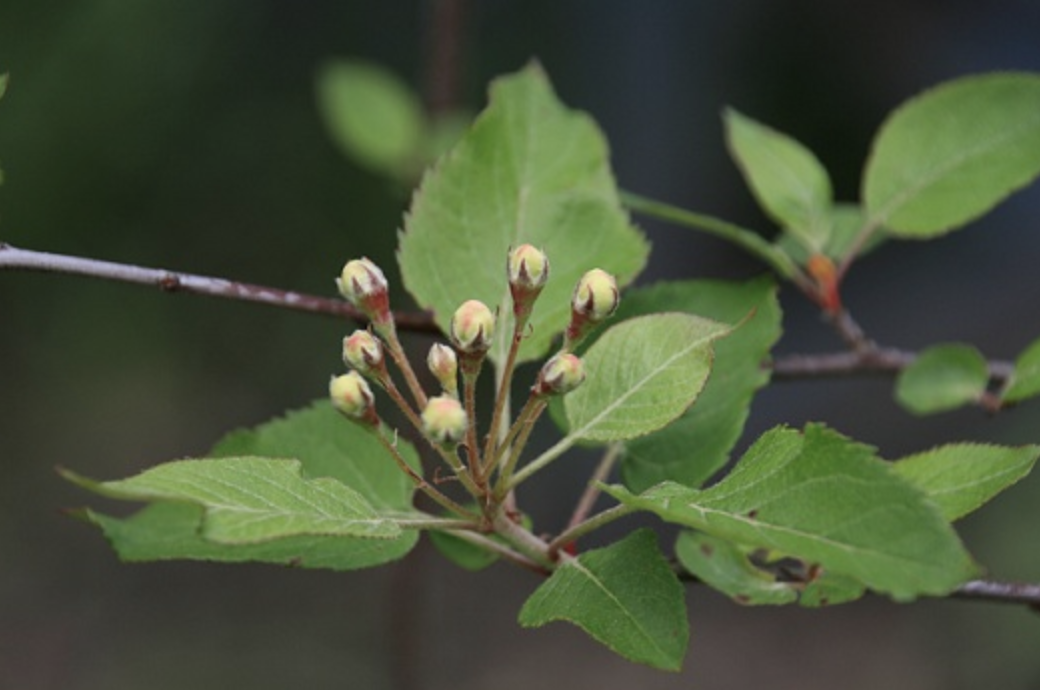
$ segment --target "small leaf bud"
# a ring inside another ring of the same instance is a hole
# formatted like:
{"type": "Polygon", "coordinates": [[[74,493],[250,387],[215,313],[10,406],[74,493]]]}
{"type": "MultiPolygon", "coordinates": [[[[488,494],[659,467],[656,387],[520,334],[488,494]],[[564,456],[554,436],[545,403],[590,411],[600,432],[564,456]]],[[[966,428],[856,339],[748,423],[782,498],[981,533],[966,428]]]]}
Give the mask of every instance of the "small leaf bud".
{"type": "Polygon", "coordinates": [[[536,395],[561,395],[571,392],[585,381],[585,373],[583,361],[576,355],[569,353],[561,353],[554,356],[543,365],[533,390],[536,395]]]}
{"type": "Polygon", "coordinates": [[[429,438],[437,443],[445,445],[456,445],[464,438],[467,428],[467,417],[460,402],[455,398],[444,396],[436,396],[430,398],[421,416],[424,431],[429,438]]]}
{"type": "Polygon", "coordinates": [[[455,351],[442,343],[435,343],[430,349],[427,359],[428,368],[437,379],[445,393],[451,397],[456,398],[458,394],[457,389],[458,361],[455,351]]]}
{"type": "Polygon", "coordinates": [[[468,354],[480,354],[486,352],[490,347],[494,331],[495,318],[490,310],[484,303],[477,300],[469,300],[458,308],[453,316],[450,327],[450,336],[453,343],[460,352],[468,354]]]}
{"type": "Polygon", "coordinates": [[[365,375],[371,375],[376,374],[384,368],[384,354],[381,342],[367,330],[357,330],[343,340],[342,356],[345,363],[365,375]]]}
{"type": "Polygon", "coordinates": [[[341,295],[377,324],[384,324],[390,321],[388,286],[385,276],[379,267],[367,258],[350,260],[345,265],[339,278],[335,279],[341,295]]]}
{"type": "Polygon", "coordinates": [[[329,386],[329,393],[332,404],[339,411],[347,417],[374,425],[379,424],[374,407],[374,396],[368,384],[358,372],[353,371],[344,375],[332,377],[329,386]]]}
{"type": "Polygon", "coordinates": [[[590,322],[597,323],[603,321],[615,312],[619,303],[619,293],[615,277],[600,269],[593,269],[584,274],[577,285],[572,300],[572,309],[574,313],[580,315],[590,322]]]}

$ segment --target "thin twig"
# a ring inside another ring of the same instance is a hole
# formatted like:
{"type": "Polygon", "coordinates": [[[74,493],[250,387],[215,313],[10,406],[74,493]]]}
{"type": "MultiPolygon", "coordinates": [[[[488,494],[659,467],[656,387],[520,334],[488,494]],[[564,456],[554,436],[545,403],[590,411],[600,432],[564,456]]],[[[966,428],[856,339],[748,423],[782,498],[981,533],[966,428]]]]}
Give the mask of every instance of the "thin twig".
{"type": "Polygon", "coordinates": [[[1040,612],[1040,583],[1028,583],[1006,582],[987,580],[973,580],[962,585],[950,595],[950,598],[1012,604],[1025,604],[1040,612]]]}
{"type": "MultiPolygon", "coordinates": [[[[24,270],[82,276],[154,287],[169,293],[181,292],[263,304],[279,308],[350,319],[367,324],[367,318],[346,301],[219,278],[78,257],[22,249],[0,242],[0,269],[24,270]]],[[[430,314],[425,312],[394,312],[394,319],[399,329],[412,332],[434,333],[439,331],[430,314]]]]}
{"type": "Polygon", "coordinates": [[[606,481],[616,462],[620,459],[623,448],[622,443],[613,443],[608,447],[589,480],[585,489],[577,504],[566,529],[570,530],[586,520],[601,493],[601,483],[606,481]]]}

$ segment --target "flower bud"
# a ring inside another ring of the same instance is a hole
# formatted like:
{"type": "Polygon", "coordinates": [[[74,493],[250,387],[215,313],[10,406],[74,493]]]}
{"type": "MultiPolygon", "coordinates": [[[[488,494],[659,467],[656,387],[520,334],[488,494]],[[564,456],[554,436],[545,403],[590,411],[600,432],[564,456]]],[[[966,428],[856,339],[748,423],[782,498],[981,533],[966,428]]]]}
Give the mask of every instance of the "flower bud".
{"type": "Polygon", "coordinates": [[[343,340],[342,356],[345,363],[349,366],[365,375],[370,375],[380,372],[384,367],[384,355],[382,343],[367,330],[357,330],[343,340]]]}
{"type": "Polygon", "coordinates": [[[332,377],[329,386],[329,393],[332,404],[336,409],[349,418],[369,423],[375,425],[378,421],[374,407],[374,397],[370,388],[362,376],[356,370],[344,375],[332,377]]]}
{"type": "Polygon", "coordinates": [[[428,368],[437,379],[445,393],[452,397],[457,397],[458,360],[455,351],[442,343],[435,343],[430,349],[427,359],[428,368]]]}
{"type": "Polygon", "coordinates": [[[436,396],[430,398],[421,416],[424,431],[428,437],[439,444],[450,445],[458,444],[464,437],[467,429],[467,416],[461,404],[457,399],[445,396],[436,396]]]}
{"type": "Polygon", "coordinates": [[[495,317],[485,304],[477,300],[469,300],[458,308],[453,316],[450,327],[450,336],[453,343],[460,352],[468,354],[478,354],[486,352],[490,347],[494,331],[495,317]]]}
{"type": "Polygon", "coordinates": [[[585,379],[585,373],[583,361],[576,355],[569,353],[561,353],[554,356],[543,365],[533,390],[536,395],[562,395],[570,392],[577,388],[585,379]]]}
{"type": "Polygon", "coordinates": [[[379,267],[367,258],[350,260],[345,265],[339,278],[335,279],[341,295],[375,323],[382,324],[390,322],[388,287],[387,280],[379,267]]]}
{"type": "Polygon", "coordinates": [[[615,277],[600,269],[593,269],[584,274],[577,285],[572,300],[572,309],[574,313],[593,323],[601,322],[613,314],[619,303],[619,293],[615,277]]]}
{"type": "Polygon", "coordinates": [[[510,285],[528,290],[539,290],[545,285],[549,276],[549,260],[543,251],[529,244],[523,244],[510,251],[508,259],[508,277],[510,285]]]}

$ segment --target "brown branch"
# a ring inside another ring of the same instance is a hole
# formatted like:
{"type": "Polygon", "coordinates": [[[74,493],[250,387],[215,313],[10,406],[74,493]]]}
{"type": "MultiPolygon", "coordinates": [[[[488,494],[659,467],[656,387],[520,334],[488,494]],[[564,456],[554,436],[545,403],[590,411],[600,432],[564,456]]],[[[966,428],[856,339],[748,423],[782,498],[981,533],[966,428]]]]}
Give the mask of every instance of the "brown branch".
{"type": "Polygon", "coordinates": [[[1028,583],[1005,582],[986,580],[972,580],[961,586],[951,594],[949,598],[1011,604],[1025,604],[1040,613],[1040,584],[1028,583]]]}
{"type": "MultiPolygon", "coordinates": [[[[181,292],[263,304],[280,308],[324,315],[367,323],[367,319],[350,304],[339,299],[329,298],[224,279],[98,260],[20,249],[0,241],[0,269],[24,270],[82,276],[155,287],[170,293],[181,292]]],[[[430,314],[423,312],[398,312],[393,315],[398,328],[405,331],[434,333],[439,331],[430,314]]]]}

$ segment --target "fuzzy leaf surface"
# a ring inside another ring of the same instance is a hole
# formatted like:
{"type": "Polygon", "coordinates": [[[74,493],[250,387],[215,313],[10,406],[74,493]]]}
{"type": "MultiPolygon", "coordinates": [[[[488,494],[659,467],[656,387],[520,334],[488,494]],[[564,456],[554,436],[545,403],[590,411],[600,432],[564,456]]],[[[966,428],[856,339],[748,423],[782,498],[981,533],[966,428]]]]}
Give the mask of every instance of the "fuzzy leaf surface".
{"type": "Polygon", "coordinates": [[[688,314],[666,313],[639,317],[622,322],[607,330],[583,356],[587,378],[579,388],[563,398],[570,435],[579,439],[601,442],[630,439],[659,429],[683,414],[700,393],[712,369],[712,343],[730,332],[731,326],[688,314]]]}
{"type": "Polygon", "coordinates": [[[973,347],[962,344],[946,344],[931,347],[922,352],[897,378],[895,392],[897,401],[912,413],[923,415],[949,410],[975,402],[985,392],[989,377],[988,368],[985,358],[973,347]]]}
{"type": "Polygon", "coordinates": [[[796,237],[805,247],[820,252],[826,244],[830,233],[829,211],[832,199],[831,183],[827,172],[812,152],[793,138],[745,116],[733,109],[727,109],[724,114],[727,142],[731,155],[740,167],[745,179],[760,205],[770,217],[796,237]]]}
{"type": "Polygon", "coordinates": [[[766,433],[749,449],[732,473],[708,490],[697,490],[667,481],[636,496],[621,487],[608,487],[608,492],[624,504],[656,513],[663,519],[750,547],[764,548],[822,566],[826,571],[855,578],[872,589],[902,600],[924,595],[944,595],[972,576],[976,569],[951,527],[921,491],[896,475],[871,450],[819,425],[809,425],[803,433],[782,427],[766,433]]]}
{"type": "Polygon", "coordinates": [[[1016,359],[1010,385],[1002,398],[1008,402],[1017,402],[1040,395],[1040,339],[1033,341],[1016,359]]]}
{"type": "Polygon", "coordinates": [[[636,493],[666,479],[696,487],[728,462],[730,451],[742,433],[754,393],[769,381],[769,371],[761,366],[780,334],[780,309],[773,280],[764,277],[743,283],[712,281],[667,282],[627,293],[617,314],[618,319],[665,311],[690,312],[724,323],[741,323],[730,334],[714,343],[714,358],[710,375],[695,404],[671,424],[646,436],[627,441],[621,469],[626,486],[636,493]]]}
{"type": "Polygon", "coordinates": [[[976,510],[1004,490],[1028,475],[1040,454],[1040,446],[1005,447],[990,445],[965,443],[947,445],[897,460],[892,465],[893,470],[901,477],[923,490],[939,508],[946,520],[953,521],[976,510]]]}
{"type": "Polygon", "coordinates": [[[1040,74],[1008,72],[965,77],[935,87],[906,102],[892,113],[877,134],[864,174],[863,199],[870,224],[887,228],[889,234],[911,238],[926,238],[947,232],[979,217],[1016,190],[1031,182],[1040,172],[1040,74]]]}
{"type": "MultiPolygon", "coordinates": [[[[415,485],[398,467],[383,445],[368,431],[355,424],[347,422],[325,399],[250,429],[240,429],[227,434],[211,451],[211,457],[255,456],[293,458],[300,461],[307,476],[333,478],[360,493],[371,506],[380,512],[411,511],[415,485]]],[[[397,450],[413,470],[421,474],[421,464],[413,445],[402,439],[397,439],[397,450]]]]}
{"type": "Polygon", "coordinates": [[[334,141],[349,155],[375,171],[396,176],[406,172],[418,154],[423,143],[425,124],[421,106],[415,94],[393,74],[381,66],[358,61],[336,60],[323,65],[317,76],[317,91],[319,111],[334,141]]]}
{"type": "Polygon", "coordinates": [[[148,505],[128,518],[115,518],[90,510],[82,510],[82,517],[99,527],[123,562],[145,562],[171,560],[189,560],[236,563],[243,562],[258,562],[312,569],[351,570],[379,565],[400,559],[413,549],[420,535],[417,530],[403,530],[400,536],[392,539],[377,539],[316,535],[301,535],[248,544],[226,544],[209,541],[200,534],[205,515],[203,506],[177,502],[156,502],[148,505]]]}
{"type": "Polygon", "coordinates": [[[156,466],[128,479],[103,482],[97,482],[67,473],[69,479],[96,493],[113,498],[145,502],[174,501],[194,504],[204,508],[205,513],[200,534],[209,541],[230,544],[246,544],[299,535],[323,535],[390,539],[402,533],[394,522],[378,515],[360,494],[338,481],[327,478],[308,479],[302,476],[300,461],[252,457],[174,461],[156,466]]]}
{"type": "Polygon", "coordinates": [[[642,529],[607,547],[586,552],[577,558],[565,561],[526,601],[519,614],[519,623],[525,627],[539,627],[555,620],[567,621],[579,626],[592,637],[627,659],[661,669],[675,671],[679,670],[688,645],[689,635],[683,588],[658,548],[655,535],[650,530],[642,529]]]}
{"type": "Polygon", "coordinates": [[[570,314],[570,299],[575,285],[586,271],[598,267],[615,275],[621,286],[629,282],[645,265],[649,245],[622,209],[608,159],[607,143],[595,122],[585,114],[566,108],[557,98],[541,68],[533,64],[519,72],[493,81],[489,104],[458,144],[427,173],[414,197],[400,240],[399,259],[405,286],[423,308],[431,309],[439,326],[446,332],[455,309],[466,300],[479,299],[491,307],[502,306],[490,357],[501,364],[506,358],[512,327],[512,310],[507,298],[506,263],[509,248],[527,242],[547,252],[552,274],[533,310],[527,334],[520,349],[520,362],[536,358],[547,351],[552,339],[566,327],[570,314]]]}
{"type": "Polygon", "coordinates": [[[701,532],[683,531],[677,540],[675,550],[676,556],[682,566],[706,584],[728,596],[738,603],[748,605],[779,605],[791,603],[798,599],[798,592],[788,583],[778,582],[772,575],[756,567],[749,559],[747,554],[734,543],[701,532]]]}

